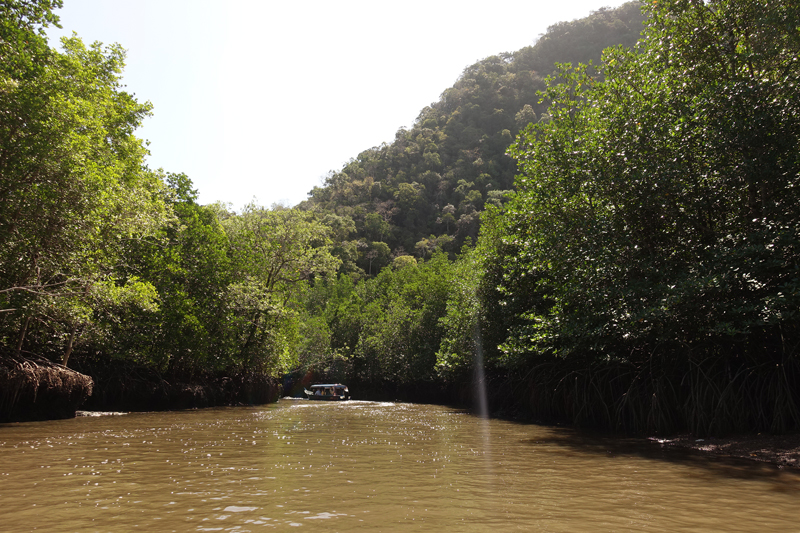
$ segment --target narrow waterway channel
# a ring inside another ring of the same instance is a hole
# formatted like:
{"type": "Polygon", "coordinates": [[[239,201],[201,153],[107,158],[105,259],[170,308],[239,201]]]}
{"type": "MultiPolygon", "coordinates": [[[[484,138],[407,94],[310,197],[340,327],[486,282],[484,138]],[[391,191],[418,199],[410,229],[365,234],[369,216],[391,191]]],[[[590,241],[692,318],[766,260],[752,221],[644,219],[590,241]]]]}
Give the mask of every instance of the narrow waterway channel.
{"type": "Polygon", "coordinates": [[[81,418],[69,420],[0,425],[0,528],[4,531],[249,531],[298,529],[312,531],[646,531],[799,531],[800,475],[767,466],[723,461],[633,441],[584,437],[571,430],[485,419],[448,407],[397,403],[351,402],[336,403],[283,400],[275,405],[81,418]]]}

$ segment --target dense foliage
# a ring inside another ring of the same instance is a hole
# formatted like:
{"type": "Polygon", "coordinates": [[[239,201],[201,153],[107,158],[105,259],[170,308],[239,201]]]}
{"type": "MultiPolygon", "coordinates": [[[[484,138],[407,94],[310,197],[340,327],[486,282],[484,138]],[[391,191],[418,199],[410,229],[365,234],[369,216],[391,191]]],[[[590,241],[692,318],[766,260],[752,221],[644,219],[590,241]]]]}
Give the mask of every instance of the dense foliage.
{"type": "Polygon", "coordinates": [[[302,208],[336,215],[351,221],[354,230],[344,236],[342,260],[346,271],[359,269],[368,275],[389,264],[393,256],[409,254],[426,260],[436,249],[455,254],[467,239],[476,240],[480,224],[480,213],[486,206],[502,204],[512,187],[517,165],[505,152],[523,127],[547,115],[536,92],[545,88],[544,78],[554,70],[555,62],[598,62],[603,48],[618,44],[629,46],[636,42],[642,27],[643,16],[638,3],[634,2],[613,10],[603,8],[584,19],[553,25],[534,45],[514,52],[489,57],[467,68],[453,86],[445,90],[438,101],[423,109],[410,129],[399,129],[393,142],[364,151],[337,172],[331,173],[323,186],[315,188],[302,208]]]}
{"type": "Polygon", "coordinates": [[[365,383],[379,384],[385,382],[400,384],[430,382],[436,379],[436,354],[441,342],[444,329],[437,322],[445,314],[453,273],[452,265],[445,254],[437,253],[428,261],[420,263],[407,256],[396,259],[393,268],[383,269],[377,277],[355,283],[351,276],[343,275],[337,280],[317,284],[307,297],[307,312],[311,315],[306,322],[312,324],[317,336],[323,331],[326,350],[306,351],[303,362],[307,368],[365,383]]]}
{"type": "Polygon", "coordinates": [[[63,53],[50,49],[43,35],[34,29],[55,19],[50,12],[54,2],[4,2],[0,41],[3,59],[0,65],[0,141],[3,150],[0,159],[0,256],[1,339],[4,345],[22,349],[26,340],[62,350],[66,362],[79,330],[91,329],[93,334],[102,335],[102,327],[90,319],[91,307],[114,303],[145,309],[153,305],[153,294],[135,278],[116,280],[112,266],[123,262],[129,241],[139,235],[148,235],[166,219],[163,204],[157,200],[161,182],[150,172],[143,169],[144,145],[131,134],[150,109],[118,88],[124,53],[118,45],[103,49],[98,45],[87,48],[77,37],[63,40],[63,53]]]}
{"type": "Polygon", "coordinates": [[[450,89],[444,91],[439,101],[424,109],[411,129],[399,129],[394,142],[365,151],[313,191],[300,208],[318,213],[337,229],[335,254],[342,259],[339,280],[316,285],[304,298],[303,337],[308,340],[301,357],[304,367],[322,374],[374,386],[429,383],[470,379],[475,352],[482,347],[480,317],[483,310],[478,290],[482,277],[484,244],[477,251],[472,249],[479,232],[481,213],[489,206],[500,207],[510,194],[516,165],[506,152],[521,128],[548,115],[536,92],[546,87],[544,77],[555,69],[555,61],[599,61],[602,49],[613,44],[631,45],[637,40],[644,17],[637,2],[613,10],[603,9],[584,19],[553,25],[535,45],[511,54],[490,57],[468,68],[450,89]]]}
{"type": "Polygon", "coordinates": [[[274,375],[296,365],[298,316],[290,304],[303,285],[337,270],[340,261],[331,255],[333,229],[311,212],[277,206],[268,209],[253,205],[236,215],[222,206],[198,206],[191,182],[185,175],[169,175],[145,167],[146,145],[133,134],[151,108],[124,91],[120,83],[125,53],[119,45],[86,47],[78,37],[63,39],[60,51],[49,47],[42,28],[59,22],[53,11],[61,1],[5,1],[0,6],[0,249],[0,356],[19,362],[38,355],[83,368],[88,360],[119,360],[180,375],[253,370],[274,375]]]}
{"type": "Polygon", "coordinates": [[[254,371],[275,376],[291,370],[373,386],[430,387],[467,381],[478,366],[506,380],[510,394],[540,417],[636,431],[786,430],[800,427],[798,310],[800,306],[800,79],[800,8],[787,0],[668,0],[603,9],[582,20],[556,24],[530,48],[486,59],[472,66],[391,143],[364,151],[295,208],[250,206],[235,214],[222,205],[199,205],[189,177],[146,168],[146,147],[133,133],[151,109],[121,89],[124,53],[120,47],[85,46],[76,36],[62,41],[61,51],[49,47],[40,29],[59,20],[52,13],[60,1],[36,0],[0,4],[0,356],[17,360],[39,354],[75,367],[96,360],[119,360],[180,376],[254,371]]]}
{"type": "Polygon", "coordinates": [[[800,227],[798,188],[800,177],[800,109],[796,91],[800,70],[800,9],[794,3],[752,0],[670,1],[647,6],[650,17],[643,39],[635,49],[615,48],[605,51],[602,68],[605,81],[599,82],[584,68],[563,66],[546,91],[551,121],[527,128],[510,150],[520,165],[516,196],[492,219],[493,231],[501,240],[487,261],[497,261],[498,283],[493,289],[513,310],[510,316],[489,315],[490,329],[509,329],[498,356],[510,362],[543,363],[540,388],[560,389],[548,401],[561,402],[564,396],[584,397],[569,415],[634,429],[671,429],[684,424],[696,431],[743,429],[784,429],[799,424],[797,337],[800,227]]]}
{"type": "MultiPolygon", "coordinates": [[[[459,380],[479,363],[504,377],[536,416],[635,431],[691,430],[696,433],[754,430],[784,431],[800,426],[800,366],[797,331],[799,248],[800,111],[796,97],[800,61],[800,10],[793,3],[761,0],[675,0],[645,5],[646,29],[638,45],[607,48],[598,66],[559,64],[539,93],[548,107],[466,104],[494,71],[495,102],[514,87],[509,74],[524,54],[489,59],[465,71],[465,76],[434,105],[424,110],[412,131],[401,130],[394,144],[365,152],[313,193],[307,208],[326,209],[354,220],[358,235],[388,244],[395,254],[411,246],[421,262],[436,248],[451,251],[478,228],[464,222],[485,208],[478,246],[465,248],[454,263],[436,255],[446,293],[429,288],[409,302],[408,296],[428,278],[407,269],[384,270],[374,279],[348,284],[349,303],[316,315],[326,324],[347,324],[339,349],[351,366],[351,377],[369,372],[370,379],[459,380]],[[494,120],[487,109],[514,108],[525,125],[508,153],[517,161],[519,172],[512,192],[500,137],[509,117],[498,113],[494,120]],[[437,232],[432,220],[452,231],[437,232]],[[465,141],[458,153],[446,148],[465,141]],[[423,318],[424,308],[440,314],[423,318]],[[476,112],[468,127],[463,117],[476,112]]],[[[542,53],[552,41],[547,37],[525,54],[542,53]]]]}

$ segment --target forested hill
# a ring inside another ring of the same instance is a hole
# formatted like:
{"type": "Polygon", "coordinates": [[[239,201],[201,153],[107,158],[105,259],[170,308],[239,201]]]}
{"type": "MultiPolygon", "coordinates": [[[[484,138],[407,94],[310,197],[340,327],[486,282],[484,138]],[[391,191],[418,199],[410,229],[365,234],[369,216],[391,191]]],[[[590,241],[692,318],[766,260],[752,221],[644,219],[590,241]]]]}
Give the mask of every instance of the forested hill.
{"type": "Polygon", "coordinates": [[[515,52],[492,56],[466,68],[454,85],[443,92],[439,101],[423,109],[410,129],[399,129],[392,143],[368,149],[326,179],[323,186],[314,188],[301,208],[325,213],[339,231],[343,269],[374,274],[395,257],[407,254],[425,258],[438,249],[453,252],[459,249],[466,239],[477,239],[479,214],[487,204],[499,205],[513,184],[517,164],[505,153],[521,129],[531,122],[547,120],[546,109],[537,92],[545,89],[545,78],[554,71],[556,62],[598,63],[603,49],[618,44],[630,47],[638,40],[644,21],[640,2],[630,2],[616,9],[601,8],[586,18],[554,25],[533,45],[515,52]]]}
{"type": "Polygon", "coordinates": [[[800,7],[796,0],[666,0],[644,4],[646,23],[635,3],[553,27],[534,46],[473,65],[394,142],[362,152],[297,208],[248,206],[238,214],[219,204],[200,206],[189,176],[148,169],[145,143],[133,134],[150,110],[121,87],[125,51],[118,45],[88,47],[75,35],[50,48],[43,28],[58,21],[59,0],[0,2],[0,339],[0,420],[70,414],[90,390],[102,410],[178,405],[255,400],[281,375],[298,387],[313,380],[343,381],[362,395],[423,401],[466,401],[474,375],[483,375],[492,409],[526,410],[532,418],[654,434],[794,431],[800,428],[800,109],[796,95],[800,77],[800,7]],[[607,45],[632,45],[644,27],[635,47],[605,48],[602,84],[588,68],[555,64],[595,61],[607,45]]]}

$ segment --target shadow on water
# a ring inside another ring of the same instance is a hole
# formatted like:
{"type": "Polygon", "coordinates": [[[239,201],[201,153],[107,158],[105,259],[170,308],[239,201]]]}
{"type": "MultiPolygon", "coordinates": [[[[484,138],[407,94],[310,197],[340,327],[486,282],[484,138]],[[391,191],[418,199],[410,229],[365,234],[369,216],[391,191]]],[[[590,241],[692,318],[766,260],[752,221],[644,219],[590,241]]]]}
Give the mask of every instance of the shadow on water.
{"type": "Polygon", "coordinates": [[[769,481],[772,489],[779,492],[795,492],[800,494],[800,469],[790,467],[783,468],[773,464],[679,447],[654,441],[645,441],[640,438],[620,437],[561,427],[552,427],[553,431],[538,438],[525,439],[521,442],[532,445],[553,445],[578,453],[609,457],[635,457],[689,467],[700,475],[725,477],[735,479],[769,481]]]}
{"type": "MultiPolygon", "coordinates": [[[[649,440],[645,438],[611,434],[587,429],[579,429],[558,424],[550,424],[516,418],[519,414],[512,409],[495,411],[497,398],[488,393],[488,389],[495,386],[488,383],[484,369],[481,348],[475,351],[474,400],[472,409],[465,409],[486,424],[482,428],[488,451],[490,441],[488,420],[501,420],[515,425],[546,428],[534,438],[521,440],[522,444],[556,446],[575,453],[609,457],[637,457],[691,468],[696,474],[745,480],[757,480],[769,482],[773,491],[800,494],[800,468],[725,454],[721,452],[710,452],[680,446],[667,441],[649,440]]],[[[476,346],[481,347],[479,330],[476,334],[476,346]]]]}

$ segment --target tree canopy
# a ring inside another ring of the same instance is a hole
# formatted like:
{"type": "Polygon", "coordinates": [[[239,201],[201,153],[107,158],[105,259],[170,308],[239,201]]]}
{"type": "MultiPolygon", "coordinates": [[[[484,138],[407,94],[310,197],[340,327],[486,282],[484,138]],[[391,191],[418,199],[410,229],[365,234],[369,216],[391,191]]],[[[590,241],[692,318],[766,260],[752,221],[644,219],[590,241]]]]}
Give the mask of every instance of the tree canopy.
{"type": "Polygon", "coordinates": [[[139,102],[120,85],[125,53],[120,46],[86,45],[76,36],[62,40],[60,50],[49,47],[41,29],[57,22],[58,0],[3,1],[0,13],[0,357],[18,360],[39,355],[81,368],[95,361],[121,360],[175,376],[252,372],[276,376],[297,369],[379,388],[389,385],[430,388],[463,381],[478,364],[504,379],[536,416],[636,431],[785,430],[800,427],[798,308],[800,299],[800,109],[796,95],[800,72],[800,7],[787,0],[669,0],[602,9],[583,19],[554,25],[532,47],[484,59],[469,68],[389,144],[366,150],[330,176],[298,207],[250,205],[238,213],[221,204],[199,205],[189,176],[146,167],[147,147],[134,133],[152,107],[139,102]]]}
{"type": "MultiPolygon", "coordinates": [[[[349,242],[363,244],[355,247],[356,257],[354,266],[371,276],[377,273],[374,260],[375,242],[384,242],[394,256],[412,254],[423,259],[438,249],[454,255],[467,239],[476,241],[480,225],[480,214],[487,206],[501,205],[512,188],[517,165],[505,152],[521,129],[546,115],[546,109],[536,92],[545,88],[544,78],[552,72],[556,61],[599,61],[602,49],[612,45],[632,45],[638,38],[644,18],[637,1],[614,9],[600,9],[587,18],[553,25],[534,45],[515,52],[492,56],[466,68],[454,85],[444,91],[438,101],[423,109],[410,129],[399,129],[392,143],[365,150],[338,171],[330,174],[323,185],[311,191],[309,200],[301,204],[302,208],[349,218],[354,222],[355,232],[345,237],[349,242]]],[[[378,267],[388,266],[388,261],[381,260],[378,267]]]]}
{"type": "MultiPolygon", "coordinates": [[[[659,374],[680,372],[716,389],[717,407],[733,400],[746,375],[759,375],[767,382],[776,378],[769,369],[795,367],[798,296],[798,199],[800,119],[796,89],[800,67],[800,12],[794,3],[751,0],[671,0],[646,6],[649,17],[643,38],[635,48],[614,47],[605,51],[599,80],[587,67],[562,65],[544,93],[550,121],[526,127],[510,151],[520,165],[516,195],[492,218],[493,232],[502,241],[493,245],[492,258],[501,266],[495,298],[514,305],[502,350],[506,357],[555,356],[587,366],[609,361],[659,374]]],[[[742,406],[741,417],[773,429],[798,418],[794,401],[759,415],[742,406]]],[[[710,422],[697,412],[688,416],[690,426],[708,429],[710,422]]],[[[792,388],[787,382],[762,393],[782,397],[792,388]]],[[[660,400],[669,401],[674,398],[665,392],[660,400]]]]}
{"type": "Polygon", "coordinates": [[[62,39],[60,50],[49,47],[43,29],[59,21],[53,10],[61,6],[60,0],[4,1],[0,7],[0,275],[0,356],[22,360],[26,357],[44,356],[83,368],[89,359],[117,359],[177,374],[255,370],[275,375],[297,364],[297,317],[290,304],[305,284],[334,272],[340,262],[330,254],[333,228],[311,212],[277,206],[270,209],[252,205],[237,215],[218,205],[200,206],[189,177],[146,167],[147,146],[134,133],[151,111],[151,104],[138,102],[121,84],[125,53],[120,45],[84,44],[78,36],[62,39]]]}

